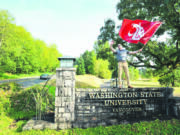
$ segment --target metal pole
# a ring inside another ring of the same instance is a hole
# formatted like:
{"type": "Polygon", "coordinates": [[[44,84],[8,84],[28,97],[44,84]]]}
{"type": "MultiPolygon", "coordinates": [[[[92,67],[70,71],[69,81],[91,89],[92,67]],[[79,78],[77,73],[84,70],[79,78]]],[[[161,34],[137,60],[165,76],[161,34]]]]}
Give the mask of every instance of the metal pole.
{"type": "Polygon", "coordinates": [[[168,117],[169,113],[168,108],[169,110],[168,106],[169,108],[168,103],[168,96],[167,91],[168,93],[168,87],[166,87],[165,102],[166,114],[168,117]]]}
{"type": "Polygon", "coordinates": [[[117,71],[118,67],[118,64],[116,67],[116,89],[118,87],[117,84],[118,72],[117,74],[118,69],[117,71]]]}

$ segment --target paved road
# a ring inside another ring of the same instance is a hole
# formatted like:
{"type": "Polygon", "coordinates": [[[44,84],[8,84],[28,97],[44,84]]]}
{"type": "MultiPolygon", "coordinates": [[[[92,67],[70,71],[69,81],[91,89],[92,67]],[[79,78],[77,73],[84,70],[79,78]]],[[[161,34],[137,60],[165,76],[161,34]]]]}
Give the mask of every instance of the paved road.
{"type": "Polygon", "coordinates": [[[17,81],[18,85],[19,84],[24,88],[25,88],[38,84],[46,82],[48,80],[44,80],[37,78],[39,79],[32,79],[17,81]]]}
{"type": "MultiPolygon", "coordinates": [[[[0,81],[0,85],[1,83],[12,82],[16,82],[22,86],[24,88],[26,88],[37,84],[44,83],[48,80],[43,80],[39,78],[41,77],[34,77],[32,78],[27,78],[17,79],[3,80],[0,81]]],[[[53,75],[52,74],[51,79],[56,79],[56,77],[57,76],[53,75]]]]}
{"type": "Polygon", "coordinates": [[[24,88],[30,87],[37,84],[44,83],[48,80],[43,80],[38,77],[34,78],[30,78],[22,79],[16,79],[6,80],[2,80],[1,79],[0,84],[3,83],[11,82],[15,82],[19,84],[24,88]]]}
{"type": "Polygon", "coordinates": [[[39,78],[33,78],[19,79],[5,80],[0,81],[0,85],[2,83],[13,82],[17,82],[19,84],[24,88],[26,88],[32,86],[36,84],[38,84],[46,82],[46,80],[43,80],[38,77],[39,78]]]}

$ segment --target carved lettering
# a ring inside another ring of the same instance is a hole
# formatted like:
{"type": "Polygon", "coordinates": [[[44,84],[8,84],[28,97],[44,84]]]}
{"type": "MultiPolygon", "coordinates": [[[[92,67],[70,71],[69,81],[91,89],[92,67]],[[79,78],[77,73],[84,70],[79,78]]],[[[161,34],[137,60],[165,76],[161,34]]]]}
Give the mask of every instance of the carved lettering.
{"type": "Polygon", "coordinates": [[[96,98],[95,97],[95,93],[89,93],[89,95],[90,99],[96,98]]]}
{"type": "Polygon", "coordinates": [[[110,106],[114,106],[115,104],[114,105],[114,100],[110,100],[110,106]]]}
{"type": "Polygon", "coordinates": [[[96,98],[100,98],[99,94],[97,92],[96,97],[96,98]]]}
{"type": "Polygon", "coordinates": [[[113,97],[116,98],[118,97],[118,93],[113,93],[113,97]]]}
{"type": "Polygon", "coordinates": [[[129,94],[128,92],[128,98],[131,98],[133,95],[131,91],[129,94]]]}
{"type": "Polygon", "coordinates": [[[108,106],[109,102],[109,100],[104,100],[105,106],[108,106]]]}
{"type": "Polygon", "coordinates": [[[137,92],[133,92],[133,97],[138,97],[137,92]]]}
{"type": "MultiPolygon", "coordinates": [[[[89,93],[90,100],[91,99],[97,99],[112,98],[134,98],[138,97],[138,93],[136,92],[110,92],[112,93],[106,92],[102,92],[104,93],[89,93]]],[[[140,97],[143,97],[141,98],[146,97],[146,98],[153,97],[162,97],[162,93],[160,92],[140,92],[140,97]]]]}
{"type": "Polygon", "coordinates": [[[137,111],[142,111],[142,108],[138,107],[135,107],[131,108],[114,108],[112,109],[114,113],[115,112],[129,112],[134,111],[132,112],[137,111]]]}
{"type": "Polygon", "coordinates": [[[104,98],[104,93],[101,93],[101,97],[104,98]]]}
{"type": "Polygon", "coordinates": [[[136,100],[104,100],[104,105],[107,106],[113,106],[128,105],[136,105],[140,104],[138,105],[147,104],[147,99],[138,99],[136,100]]]}
{"type": "Polygon", "coordinates": [[[162,97],[162,93],[160,92],[156,92],[157,96],[158,97],[162,97]]]}

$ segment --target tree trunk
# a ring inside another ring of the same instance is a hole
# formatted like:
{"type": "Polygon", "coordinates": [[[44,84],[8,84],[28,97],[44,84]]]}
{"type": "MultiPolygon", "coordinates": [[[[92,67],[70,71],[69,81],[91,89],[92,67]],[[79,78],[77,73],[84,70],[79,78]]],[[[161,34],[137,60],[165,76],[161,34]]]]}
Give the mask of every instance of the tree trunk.
{"type": "Polygon", "coordinates": [[[174,83],[175,79],[175,76],[173,72],[172,81],[171,83],[173,88],[175,85],[175,81],[174,83]]]}
{"type": "Polygon", "coordinates": [[[176,50],[178,50],[178,40],[176,43],[176,50]]]}

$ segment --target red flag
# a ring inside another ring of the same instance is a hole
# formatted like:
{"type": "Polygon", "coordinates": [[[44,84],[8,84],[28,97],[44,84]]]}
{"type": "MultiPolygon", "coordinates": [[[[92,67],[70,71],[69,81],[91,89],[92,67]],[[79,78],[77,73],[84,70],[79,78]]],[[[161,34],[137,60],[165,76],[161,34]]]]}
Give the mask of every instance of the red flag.
{"type": "Polygon", "coordinates": [[[138,20],[140,19],[134,20],[124,19],[120,30],[119,33],[120,37],[124,40],[130,43],[135,43],[136,45],[139,41],[140,42],[145,45],[152,36],[156,31],[162,23],[163,22],[155,21],[157,22],[152,22],[144,20],[138,20]]]}

